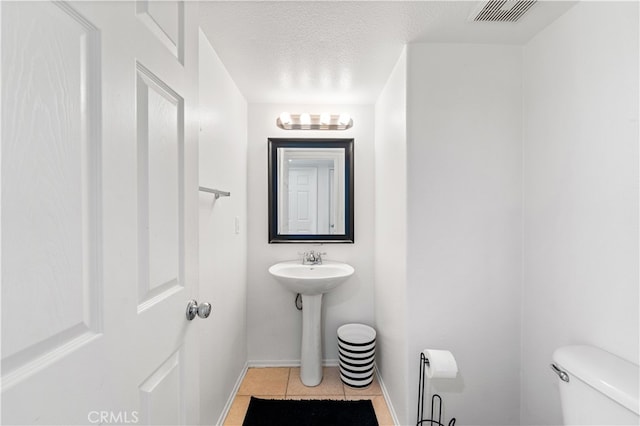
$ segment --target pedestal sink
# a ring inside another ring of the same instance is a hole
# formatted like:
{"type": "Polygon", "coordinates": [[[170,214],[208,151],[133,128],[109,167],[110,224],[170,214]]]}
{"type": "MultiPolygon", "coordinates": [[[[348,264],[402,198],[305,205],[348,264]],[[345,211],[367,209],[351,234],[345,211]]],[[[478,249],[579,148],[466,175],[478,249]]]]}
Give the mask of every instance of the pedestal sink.
{"type": "Polygon", "coordinates": [[[286,288],[295,293],[300,293],[302,297],[303,310],[302,329],[301,368],[300,377],[305,386],[317,386],[322,380],[321,311],[322,295],[338,286],[354,273],[354,268],[348,264],[332,261],[324,261],[320,264],[309,265],[303,264],[298,260],[277,263],[269,268],[269,273],[273,276],[286,288]]]}

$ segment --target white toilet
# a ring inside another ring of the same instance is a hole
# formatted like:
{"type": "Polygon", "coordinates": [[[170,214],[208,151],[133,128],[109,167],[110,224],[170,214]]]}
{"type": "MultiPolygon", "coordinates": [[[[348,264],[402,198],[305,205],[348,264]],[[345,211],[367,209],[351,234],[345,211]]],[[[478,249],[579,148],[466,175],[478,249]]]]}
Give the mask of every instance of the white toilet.
{"type": "Polygon", "coordinates": [[[559,376],[560,396],[564,421],[564,425],[640,425],[639,366],[601,349],[590,346],[563,346],[554,351],[551,367],[559,376]]]}

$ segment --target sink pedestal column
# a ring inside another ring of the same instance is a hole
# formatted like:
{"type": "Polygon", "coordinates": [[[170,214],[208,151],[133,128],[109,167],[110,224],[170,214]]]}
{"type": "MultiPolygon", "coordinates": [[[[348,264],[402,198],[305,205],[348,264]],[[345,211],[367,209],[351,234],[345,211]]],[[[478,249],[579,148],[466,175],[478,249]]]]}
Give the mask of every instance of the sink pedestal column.
{"type": "Polygon", "coordinates": [[[301,366],[300,375],[302,383],[306,386],[316,386],[321,383],[323,374],[322,363],[321,308],[322,294],[314,295],[306,295],[302,294],[302,301],[303,308],[302,333],[301,366]]]}

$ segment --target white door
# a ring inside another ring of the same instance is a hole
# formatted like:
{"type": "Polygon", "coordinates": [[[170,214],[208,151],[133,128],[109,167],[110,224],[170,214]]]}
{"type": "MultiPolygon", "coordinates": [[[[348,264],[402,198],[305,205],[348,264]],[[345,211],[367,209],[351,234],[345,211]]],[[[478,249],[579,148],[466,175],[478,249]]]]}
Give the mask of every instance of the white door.
{"type": "Polygon", "coordinates": [[[7,424],[198,424],[197,349],[194,334],[202,319],[187,321],[185,311],[188,300],[197,296],[197,69],[197,2],[1,2],[2,96],[2,423],[7,424]]]}
{"type": "Polygon", "coordinates": [[[317,234],[317,168],[313,167],[289,168],[289,210],[288,214],[289,226],[289,234],[317,234]]]}
{"type": "Polygon", "coordinates": [[[328,202],[329,206],[329,234],[336,234],[336,203],[335,198],[336,194],[335,187],[335,169],[331,168],[329,171],[329,182],[328,186],[329,190],[328,202]]]}

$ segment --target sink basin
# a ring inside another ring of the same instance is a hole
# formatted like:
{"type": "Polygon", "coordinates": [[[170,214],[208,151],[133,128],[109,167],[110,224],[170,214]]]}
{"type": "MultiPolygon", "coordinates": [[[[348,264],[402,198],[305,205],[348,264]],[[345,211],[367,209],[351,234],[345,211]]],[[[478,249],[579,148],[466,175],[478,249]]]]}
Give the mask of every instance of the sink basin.
{"type": "Polygon", "coordinates": [[[354,274],[354,268],[347,264],[334,261],[325,261],[321,264],[315,265],[303,265],[300,260],[281,262],[269,267],[269,273],[286,288],[291,291],[302,295],[302,328],[300,377],[303,384],[307,386],[316,386],[322,382],[322,346],[321,331],[322,327],[321,308],[323,294],[328,292],[335,288],[349,277],[354,274]]]}
{"type": "Polygon", "coordinates": [[[295,293],[299,293],[303,295],[316,295],[328,292],[336,287],[354,273],[354,268],[348,264],[332,261],[323,261],[323,263],[318,265],[304,265],[299,261],[288,261],[275,264],[269,268],[269,273],[273,276],[286,288],[295,293]]]}

